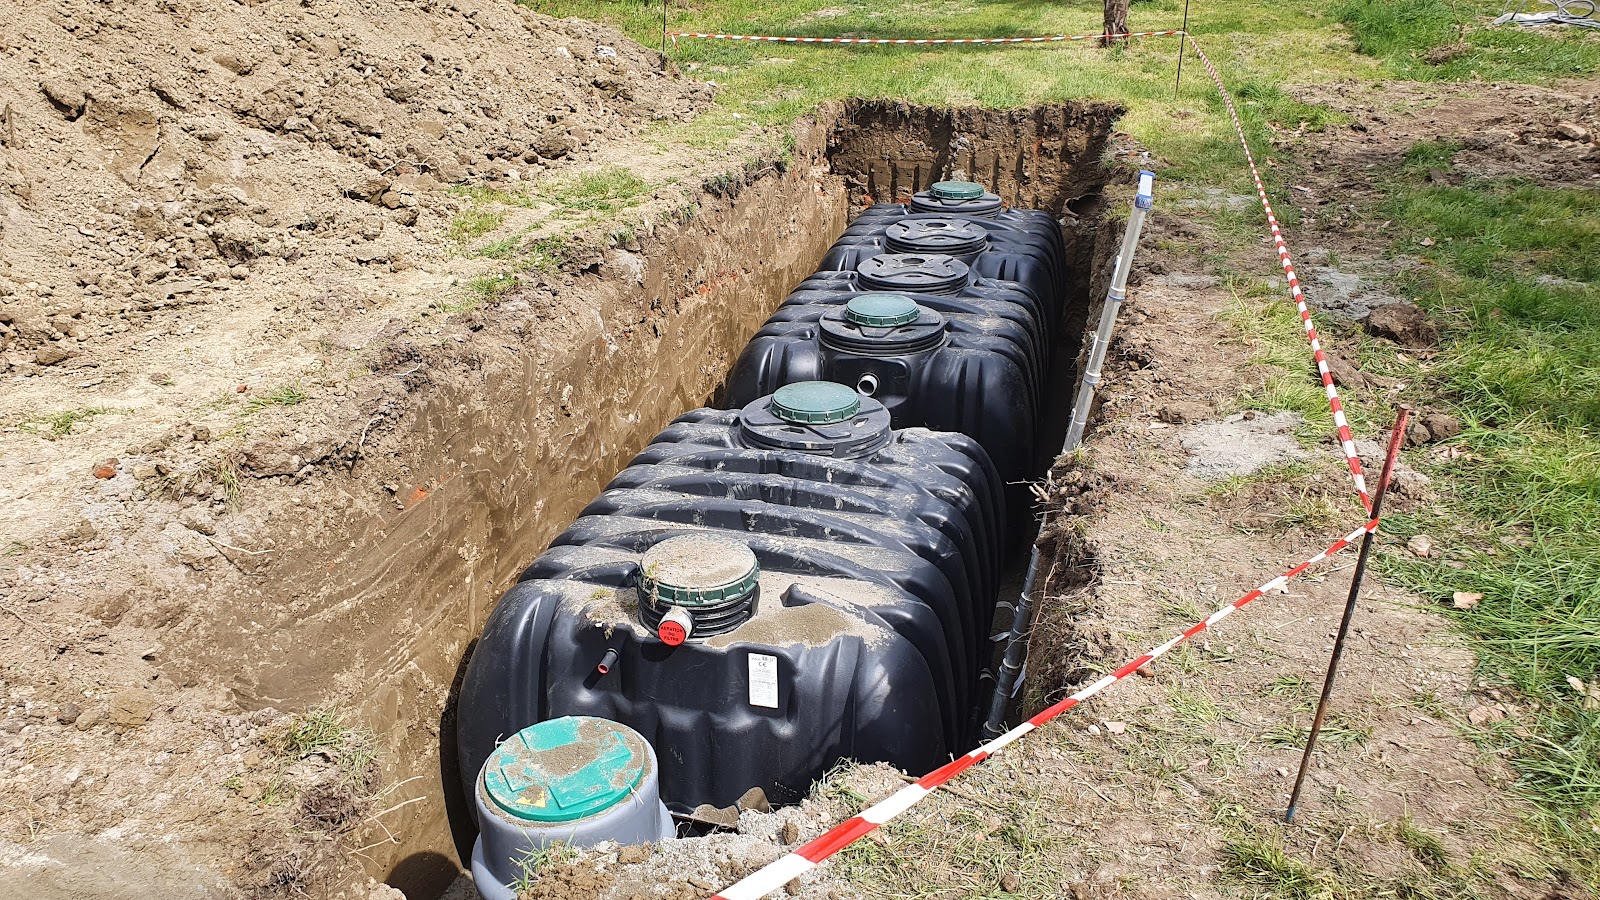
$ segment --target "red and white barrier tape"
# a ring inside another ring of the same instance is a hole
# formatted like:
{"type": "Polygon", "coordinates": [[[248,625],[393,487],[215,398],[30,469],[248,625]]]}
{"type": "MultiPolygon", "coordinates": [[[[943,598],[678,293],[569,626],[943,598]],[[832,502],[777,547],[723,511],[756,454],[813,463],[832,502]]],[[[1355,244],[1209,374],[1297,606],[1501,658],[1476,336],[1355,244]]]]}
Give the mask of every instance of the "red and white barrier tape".
{"type": "Polygon", "coordinates": [[[1364,507],[1370,512],[1372,503],[1348,423],[1323,350],[1286,244],[1273,211],[1233,100],[1214,66],[1192,35],[1184,34],[1186,38],[1210,75],[1229,113],[1243,151],[1283,269],[1312,351],[1337,430],[1338,437],[1358,495],[1364,507]]]}
{"type": "Polygon", "coordinates": [[[670,32],[666,33],[675,43],[679,37],[688,38],[756,42],[882,45],[931,45],[1049,43],[1071,42],[1098,39],[1118,39],[1136,37],[1169,36],[1185,34],[1180,30],[1165,31],[1026,37],[938,39],[888,39],[864,38],[798,37],[670,32]]]}
{"type": "Polygon", "coordinates": [[[1281,588],[1305,571],[1359,541],[1366,532],[1377,530],[1379,523],[1375,518],[1322,551],[1215,612],[1193,626],[994,739],[940,767],[790,853],[760,869],[715,895],[711,900],[754,900],[778,889],[878,827],[889,822],[965,770],[1000,752],[1007,745],[1063,714],[1113,684],[1124,679],[1186,641],[1222,621],[1237,610],[1268,593],[1281,588]]]}

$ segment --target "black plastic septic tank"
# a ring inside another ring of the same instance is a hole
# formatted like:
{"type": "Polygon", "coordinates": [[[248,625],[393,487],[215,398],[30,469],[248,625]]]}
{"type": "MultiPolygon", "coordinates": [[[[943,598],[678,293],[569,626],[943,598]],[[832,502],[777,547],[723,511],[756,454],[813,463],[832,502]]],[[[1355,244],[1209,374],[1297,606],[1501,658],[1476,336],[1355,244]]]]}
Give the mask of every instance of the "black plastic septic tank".
{"type": "Polygon", "coordinates": [[[752,786],[779,802],[795,801],[836,762],[847,757],[925,771],[969,744],[977,689],[977,655],[988,631],[998,570],[994,524],[1003,513],[996,474],[971,439],[921,430],[890,431],[882,406],[837,387],[830,392],[792,391],[739,411],[697,410],[665,430],[524,574],[493,610],[467,667],[458,700],[460,774],[468,790],[496,742],[532,723],[565,715],[593,715],[621,722],[642,734],[658,751],[662,797],[679,813],[704,804],[726,807],[752,786]]]}
{"type": "MultiPolygon", "coordinates": [[[[840,245],[859,242],[877,236],[884,239],[888,227],[909,217],[967,221],[989,233],[991,250],[1003,251],[1025,248],[1042,253],[1049,262],[1058,290],[1064,290],[1069,275],[1061,227],[1055,215],[1047,211],[1006,207],[1000,197],[974,182],[946,181],[934,184],[927,190],[914,194],[909,203],[881,203],[870,206],[857,215],[840,240],[840,245]]],[[[912,252],[936,252],[917,245],[912,252]]],[[[898,234],[895,241],[904,242],[908,235],[898,234]]],[[[1010,277],[990,274],[986,269],[983,274],[992,277],[1010,277]]]]}
{"type": "Polygon", "coordinates": [[[919,427],[958,432],[974,438],[988,454],[1005,483],[1030,479],[1038,454],[1036,430],[1044,382],[1044,362],[1037,337],[1020,318],[995,315],[994,303],[928,295],[829,293],[807,303],[784,304],[753,337],[734,366],[728,384],[730,405],[741,406],[795,381],[822,380],[853,386],[860,394],[881,402],[889,410],[894,428],[919,427]]]}
{"type": "Polygon", "coordinates": [[[981,276],[965,263],[951,255],[932,253],[882,253],[862,259],[851,271],[819,270],[798,285],[784,304],[806,302],[811,291],[842,291],[846,293],[897,293],[988,300],[1012,306],[1026,315],[1029,329],[1048,360],[1057,329],[1060,313],[1059,304],[1043,302],[1034,292],[1015,282],[981,276]]]}
{"type": "Polygon", "coordinates": [[[980,277],[1015,282],[1034,294],[1046,308],[1056,310],[1056,321],[1066,292],[1059,228],[1053,241],[1049,235],[1009,228],[987,219],[938,215],[908,215],[890,219],[853,223],[827,252],[817,269],[827,271],[853,271],[865,260],[885,253],[946,255],[960,260],[980,277]]]}

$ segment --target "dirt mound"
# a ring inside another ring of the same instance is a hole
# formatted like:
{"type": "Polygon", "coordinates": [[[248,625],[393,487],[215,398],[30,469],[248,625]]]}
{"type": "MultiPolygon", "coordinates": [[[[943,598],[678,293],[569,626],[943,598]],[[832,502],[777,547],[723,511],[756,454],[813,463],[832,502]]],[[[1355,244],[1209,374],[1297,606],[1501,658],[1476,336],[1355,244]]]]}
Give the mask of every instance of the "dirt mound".
{"type": "Polygon", "coordinates": [[[17,7],[0,33],[0,235],[0,296],[6,304],[0,370],[30,374],[42,366],[91,367],[99,344],[125,351],[118,336],[189,306],[229,302],[241,291],[237,281],[293,273],[296,278],[400,261],[428,239],[410,231],[426,221],[431,189],[468,178],[524,177],[647,121],[692,112],[706,92],[660,74],[656,55],[588,22],[545,18],[506,2],[262,2],[217,4],[172,0],[111,4],[69,1],[17,7]]]}

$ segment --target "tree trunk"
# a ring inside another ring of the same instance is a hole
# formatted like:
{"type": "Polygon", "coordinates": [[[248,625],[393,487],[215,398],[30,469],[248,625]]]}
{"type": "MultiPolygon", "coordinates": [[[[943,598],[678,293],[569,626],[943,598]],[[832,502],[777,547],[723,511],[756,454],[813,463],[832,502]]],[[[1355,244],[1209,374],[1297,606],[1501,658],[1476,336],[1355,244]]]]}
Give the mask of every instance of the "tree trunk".
{"type": "MultiPolygon", "coordinates": [[[[1129,0],[1104,0],[1104,34],[1122,34],[1128,31],[1129,0]]],[[[1110,46],[1115,43],[1126,43],[1126,38],[1119,39],[1103,38],[1101,46],[1110,46]]]]}

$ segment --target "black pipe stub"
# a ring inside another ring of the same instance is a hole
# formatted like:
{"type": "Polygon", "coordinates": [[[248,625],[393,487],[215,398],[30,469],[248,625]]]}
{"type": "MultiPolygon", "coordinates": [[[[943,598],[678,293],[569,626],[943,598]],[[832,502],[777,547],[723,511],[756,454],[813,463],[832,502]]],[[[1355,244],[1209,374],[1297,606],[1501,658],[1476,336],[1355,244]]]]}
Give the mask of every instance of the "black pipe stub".
{"type": "Polygon", "coordinates": [[[891,415],[881,402],[860,395],[847,386],[829,382],[811,381],[786,385],[772,395],[760,398],[746,405],[740,412],[739,440],[746,446],[754,448],[792,450],[844,458],[856,458],[876,452],[892,440],[891,415]]]}
{"type": "Polygon", "coordinates": [[[966,264],[950,255],[929,253],[885,253],[863,260],[857,266],[858,283],[869,292],[925,293],[951,295],[959,293],[969,283],[970,269],[966,264]]]}
{"type": "Polygon", "coordinates": [[[894,253],[938,253],[965,259],[975,256],[988,248],[990,236],[988,230],[970,219],[932,215],[926,216],[909,216],[887,226],[884,233],[885,248],[894,253]]]}
{"type": "Polygon", "coordinates": [[[843,309],[833,308],[824,313],[819,322],[820,343],[829,348],[865,356],[886,357],[924,351],[943,345],[947,329],[945,317],[939,313],[919,306],[913,298],[902,294],[868,293],[851,298],[843,309]]]}
{"type": "Polygon", "coordinates": [[[744,543],[710,535],[689,534],[672,537],[653,546],[642,555],[636,578],[641,597],[639,608],[641,618],[665,643],[675,646],[690,637],[708,637],[735,629],[754,614],[760,570],[755,554],[744,543]]]}
{"type": "Polygon", "coordinates": [[[933,184],[928,191],[914,193],[910,205],[911,211],[918,213],[956,213],[976,216],[993,217],[1003,210],[1004,202],[998,195],[987,191],[981,184],[965,181],[944,181],[933,184]]]}

